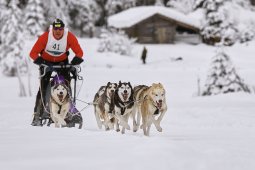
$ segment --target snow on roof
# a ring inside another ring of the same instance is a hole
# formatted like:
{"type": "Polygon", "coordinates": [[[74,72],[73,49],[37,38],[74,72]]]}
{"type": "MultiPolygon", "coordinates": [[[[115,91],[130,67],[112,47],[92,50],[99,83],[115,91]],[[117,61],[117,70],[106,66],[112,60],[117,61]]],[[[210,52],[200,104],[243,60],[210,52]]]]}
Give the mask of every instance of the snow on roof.
{"type": "Polygon", "coordinates": [[[132,26],[156,14],[160,14],[160,15],[164,16],[193,27],[200,28],[201,28],[201,24],[199,19],[195,17],[192,17],[192,15],[186,15],[175,10],[171,8],[159,6],[142,6],[140,7],[134,7],[109,17],[108,22],[109,26],[112,26],[116,28],[127,28],[132,26]]]}

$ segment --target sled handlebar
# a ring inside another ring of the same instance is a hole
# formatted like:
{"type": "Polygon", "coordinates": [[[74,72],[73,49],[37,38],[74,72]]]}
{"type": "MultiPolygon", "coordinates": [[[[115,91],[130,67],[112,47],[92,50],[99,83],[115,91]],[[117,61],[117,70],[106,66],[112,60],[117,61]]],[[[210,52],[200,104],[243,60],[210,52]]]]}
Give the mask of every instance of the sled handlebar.
{"type": "Polygon", "coordinates": [[[80,77],[78,73],[79,73],[81,69],[80,66],[81,65],[73,65],[69,64],[63,65],[54,65],[50,66],[45,64],[42,64],[39,66],[43,67],[43,74],[39,75],[40,78],[45,76],[45,75],[48,70],[46,69],[54,69],[52,70],[57,69],[64,69],[68,68],[70,69],[74,68],[75,72],[75,74],[79,77],[80,77]]]}

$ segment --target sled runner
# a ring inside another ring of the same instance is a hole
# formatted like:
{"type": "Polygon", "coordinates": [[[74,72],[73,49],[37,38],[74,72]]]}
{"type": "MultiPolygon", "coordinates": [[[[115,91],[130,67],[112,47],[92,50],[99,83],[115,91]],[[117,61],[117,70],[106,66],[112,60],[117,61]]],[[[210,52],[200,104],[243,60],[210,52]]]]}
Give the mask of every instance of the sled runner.
{"type": "MultiPolygon", "coordinates": [[[[66,124],[65,123],[64,127],[75,127],[75,124],[78,124],[78,128],[81,129],[83,124],[82,114],[78,111],[75,105],[76,103],[76,90],[77,80],[83,80],[83,78],[78,74],[81,70],[80,71],[80,66],[67,64],[68,65],[56,65],[50,66],[43,64],[42,64],[40,68],[40,79],[42,79],[48,72],[52,72],[51,78],[49,83],[46,89],[46,94],[44,100],[40,100],[40,101],[37,105],[37,110],[40,114],[40,125],[42,126],[46,124],[49,126],[53,123],[54,123],[51,117],[50,113],[51,109],[50,108],[52,100],[52,89],[53,89],[52,85],[57,83],[61,84],[61,83],[65,84],[66,89],[68,98],[69,98],[68,103],[69,101],[69,108],[64,120],[65,120],[66,124]],[[63,77],[63,76],[59,74],[64,68],[68,73],[70,76],[70,82],[63,77]],[[73,90],[72,88],[73,85],[73,90]]],[[[59,114],[61,110],[61,107],[59,104],[59,114]]],[[[43,99],[43,96],[40,98],[43,99]]],[[[41,85],[40,88],[41,90],[41,85]]],[[[42,91],[41,94],[42,95],[42,91]]]]}

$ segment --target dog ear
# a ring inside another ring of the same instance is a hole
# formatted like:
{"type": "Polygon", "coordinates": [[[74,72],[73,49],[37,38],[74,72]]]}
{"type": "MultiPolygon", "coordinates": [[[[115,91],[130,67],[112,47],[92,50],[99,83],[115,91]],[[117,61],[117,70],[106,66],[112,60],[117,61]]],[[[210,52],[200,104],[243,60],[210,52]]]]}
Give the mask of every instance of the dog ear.
{"type": "Polygon", "coordinates": [[[120,80],[118,86],[122,85],[121,84],[121,81],[120,80]]]}
{"type": "Polygon", "coordinates": [[[54,81],[51,81],[50,84],[52,88],[55,84],[54,81]]]}
{"type": "Polygon", "coordinates": [[[112,83],[108,82],[107,85],[108,86],[112,83]]]}
{"type": "Polygon", "coordinates": [[[128,82],[128,84],[131,88],[132,90],[132,86],[130,82],[128,82]]]}
{"type": "Polygon", "coordinates": [[[66,99],[67,97],[67,99],[71,97],[70,95],[71,91],[70,90],[72,89],[70,89],[66,87],[65,87],[67,91],[66,99]]]}
{"type": "Polygon", "coordinates": [[[70,82],[67,80],[65,80],[65,84],[67,88],[68,87],[70,86],[70,82]]]}

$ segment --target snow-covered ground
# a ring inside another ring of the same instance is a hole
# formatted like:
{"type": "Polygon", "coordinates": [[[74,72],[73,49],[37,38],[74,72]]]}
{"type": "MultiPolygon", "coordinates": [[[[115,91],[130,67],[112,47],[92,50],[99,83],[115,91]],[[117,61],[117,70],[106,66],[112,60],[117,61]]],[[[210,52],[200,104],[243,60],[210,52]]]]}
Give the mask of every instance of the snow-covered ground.
{"type": "MultiPolygon", "coordinates": [[[[83,85],[80,81],[78,85],[81,90],[78,98],[87,102],[92,102],[94,95],[100,86],[105,84],[109,81],[115,82],[122,81],[130,81],[132,85],[145,84],[149,85],[154,82],[161,82],[166,89],[168,110],[162,122],[163,133],[159,133],[153,126],[150,137],[145,137],[140,129],[137,133],[128,131],[123,135],[114,131],[104,131],[97,128],[92,106],[87,107],[82,113],[84,120],[84,126],[81,130],[74,128],[32,127],[31,123],[35,97],[38,88],[37,67],[33,66],[32,86],[33,96],[25,98],[18,98],[18,78],[8,78],[1,76],[0,91],[0,170],[25,170],[60,169],[65,170],[69,169],[82,170],[90,169],[119,170],[156,170],[251,170],[255,168],[255,94],[239,93],[206,97],[197,97],[198,85],[198,77],[201,81],[200,86],[203,87],[210,60],[215,54],[216,48],[205,45],[191,45],[179,42],[174,45],[146,45],[148,52],[147,66],[142,64],[140,57],[143,45],[135,45],[134,56],[121,56],[111,53],[96,53],[98,39],[81,39],[80,42],[85,54],[85,61],[82,65],[83,85]],[[178,57],[182,57],[183,61],[173,61],[178,57]]],[[[230,56],[240,75],[248,85],[255,86],[255,63],[254,50],[255,41],[248,44],[239,44],[225,49],[230,56]]],[[[28,55],[33,42],[27,42],[25,51],[28,55]]],[[[77,107],[81,109],[87,105],[79,102],[77,107]]],[[[26,82],[26,76],[22,80],[26,82]]]]}

